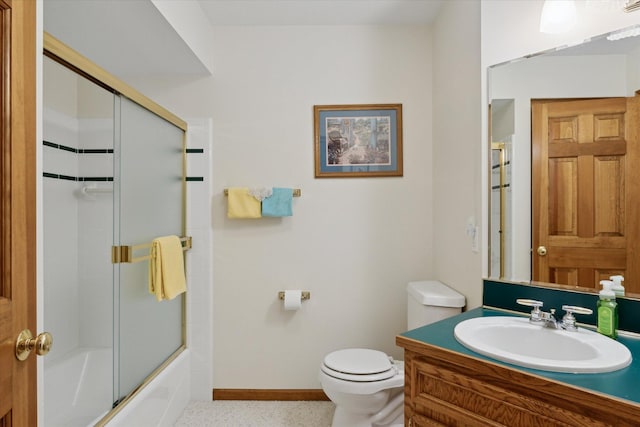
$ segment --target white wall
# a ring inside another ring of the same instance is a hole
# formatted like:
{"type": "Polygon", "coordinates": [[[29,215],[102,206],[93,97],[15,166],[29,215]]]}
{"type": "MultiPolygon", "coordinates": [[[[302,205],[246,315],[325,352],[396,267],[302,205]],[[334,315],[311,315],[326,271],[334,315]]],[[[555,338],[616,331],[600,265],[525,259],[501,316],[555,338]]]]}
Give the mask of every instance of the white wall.
{"type": "Polygon", "coordinates": [[[211,51],[206,44],[213,37],[211,25],[197,2],[180,0],[149,0],[158,10],[196,58],[201,62],[210,74],[213,72],[214,59],[211,51]]]}
{"type": "Polygon", "coordinates": [[[191,81],[138,81],[133,85],[181,117],[213,117],[214,140],[213,151],[212,224],[214,232],[214,335],[214,383],[216,388],[320,388],[316,375],[323,356],[329,351],[351,345],[377,348],[400,358],[403,354],[395,345],[395,335],[406,329],[406,282],[432,277],[432,227],[431,36],[426,27],[282,27],[218,27],[211,45],[216,61],[215,77],[191,81]],[[403,103],[404,178],[313,179],[313,104],[403,103]],[[230,220],[225,217],[226,203],[222,190],[230,186],[274,185],[302,188],[302,197],[294,199],[294,217],[280,219],[230,220]],[[298,312],[285,312],[277,296],[279,289],[302,289],[311,291],[311,297],[298,312]]]}
{"type": "Polygon", "coordinates": [[[434,219],[434,269],[437,278],[467,296],[467,308],[478,307],[482,301],[481,262],[482,258],[479,251],[472,251],[472,239],[467,233],[467,223],[471,217],[479,227],[482,215],[481,206],[481,196],[482,192],[479,160],[482,143],[480,136],[481,128],[480,90],[478,73],[480,65],[479,16],[480,2],[445,2],[434,27],[433,128],[434,149],[433,153],[434,219]]]}

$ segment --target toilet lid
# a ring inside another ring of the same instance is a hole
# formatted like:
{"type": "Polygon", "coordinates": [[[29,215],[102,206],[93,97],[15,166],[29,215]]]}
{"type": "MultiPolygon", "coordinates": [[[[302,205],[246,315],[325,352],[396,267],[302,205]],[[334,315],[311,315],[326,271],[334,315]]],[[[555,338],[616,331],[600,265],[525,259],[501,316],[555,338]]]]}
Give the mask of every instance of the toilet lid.
{"type": "Polygon", "coordinates": [[[395,375],[391,358],[384,353],[376,350],[355,348],[356,349],[345,349],[336,351],[329,354],[324,358],[324,365],[331,370],[352,375],[360,375],[389,374],[389,376],[385,375],[380,376],[389,377],[395,375]]]}
{"type": "Polygon", "coordinates": [[[337,379],[346,381],[351,382],[376,382],[390,379],[398,374],[398,371],[395,369],[390,369],[384,372],[373,374],[350,374],[334,370],[329,368],[324,363],[321,367],[321,371],[325,374],[329,376],[337,379]]]}

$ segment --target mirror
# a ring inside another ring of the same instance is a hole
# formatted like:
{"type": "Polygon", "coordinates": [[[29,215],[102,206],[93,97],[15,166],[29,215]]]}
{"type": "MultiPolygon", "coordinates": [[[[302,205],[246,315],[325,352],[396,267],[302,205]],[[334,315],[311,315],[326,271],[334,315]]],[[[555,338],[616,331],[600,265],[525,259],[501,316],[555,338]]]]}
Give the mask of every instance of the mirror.
{"type": "MultiPolygon", "coordinates": [[[[532,108],[532,103],[562,102],[566,105],[577,100],[604,98],[633,98],[640,89],[640,37],[632,36],[611,40],[626,33],[640,33],[640,25],[593,38],[579,45],[559,48],[493,66],[488,69],[488,86],[491,154],[490,203],[490,278],[518,282],[541,281],[551,286],[568,284],[571,289],[581,288],[596,292],[599,280],[617,272],[617,267],[591,267],[588,287],[583,285],[584,277],[568,268],[557,268],[545,279],[539,280],[540,254],[552,250],[538,244],[537,224],[546,230],[553,228],[566,239],[581,226],[576,215],[585,209],[581,204],[585,198],[582,185],[572,184],[569,177],[582,176],[578,169],[579,160],[561,163],[544,158],[545,182],[531,164],[539,160],[539,151],[532,157],[532,131],[535,148],[542,134],[547,139],[545,150],[552,145],[552,138],[577,137],[577,129],[561,119],[532,126],[532,111],[539,111],[539,107],[532,108]],[[537,194],[532,199],[532,190],[541,180],[546,186],[543,193],[556,184],[555,194],[543,203],[537,194]],[[552,228],[550,220],[541,221],[539,211],[559,216],[552,228]],[[575,212],[566,214],[570,204],[575,212]]],[[[607,153],[593,156],[603,161],[591,166],[597,184],[603,180],[607,184],[596,188],[593,206],[612,205],[611,210],[630,218],[631,213],[628,194],[621,177],[640,166],[628,155],[624,160],[607,153]]],[[[627,227],[612,215],[595,212],[589,221],[608,236],[595,245],[598,250],[604,247],[603,241],[615,240],[618,233],[626,236],[627,241],[640,241],[640,228],[627,227]]],[[[600,138],[615,140],[618,132],[625,133],[624,122],[609,114],[589,118],[600,138]]],[[[624,284],[630,296],[640,297],[640,283],[633,285],[630,280],[624,284]]]]}

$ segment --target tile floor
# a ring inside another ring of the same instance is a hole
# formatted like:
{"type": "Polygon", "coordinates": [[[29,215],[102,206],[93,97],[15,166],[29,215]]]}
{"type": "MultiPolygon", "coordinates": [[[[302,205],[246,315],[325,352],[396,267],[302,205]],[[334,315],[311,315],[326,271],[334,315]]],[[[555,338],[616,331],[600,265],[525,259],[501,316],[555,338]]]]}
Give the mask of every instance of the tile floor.
{"type": "Polygon", "coordinates": [[[279,402],[269,401],[230,401],[219,400],[215,401],[194,401],[190,402],[174,426],[179,427],[330,427],[335,407],[333,403],[328,401],[283,401],[279,402]]]}

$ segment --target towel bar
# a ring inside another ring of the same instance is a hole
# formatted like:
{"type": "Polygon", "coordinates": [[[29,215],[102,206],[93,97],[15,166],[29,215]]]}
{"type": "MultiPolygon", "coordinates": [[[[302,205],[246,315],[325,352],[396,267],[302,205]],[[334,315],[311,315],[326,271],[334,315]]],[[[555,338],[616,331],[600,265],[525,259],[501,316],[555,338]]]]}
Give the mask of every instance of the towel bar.
{"type": "MultiPolygon", "coordinates": [[[[150,255],[135,257],[133,256],[133,252],[139,250],[151,247],[152,242],[142,244],[125,246],[112,246],[111,256],[113,264],[120,263],[134,263],[149,259],[150,255]]],[[[192,248],[192,236],[187,236],[179,238],[183,246],[183,251],[186,251],[192,248]]]]}
{"type": "MultiPolygon", "coordinates": [[[[295,188],[292,193],[293,193],[292,196],[295,197],[301,197],[301,189],[295,188]]],[[[228,196],[228,190],[226,187],[224,190],[224,195],[227,196],[228,196]]]]}

